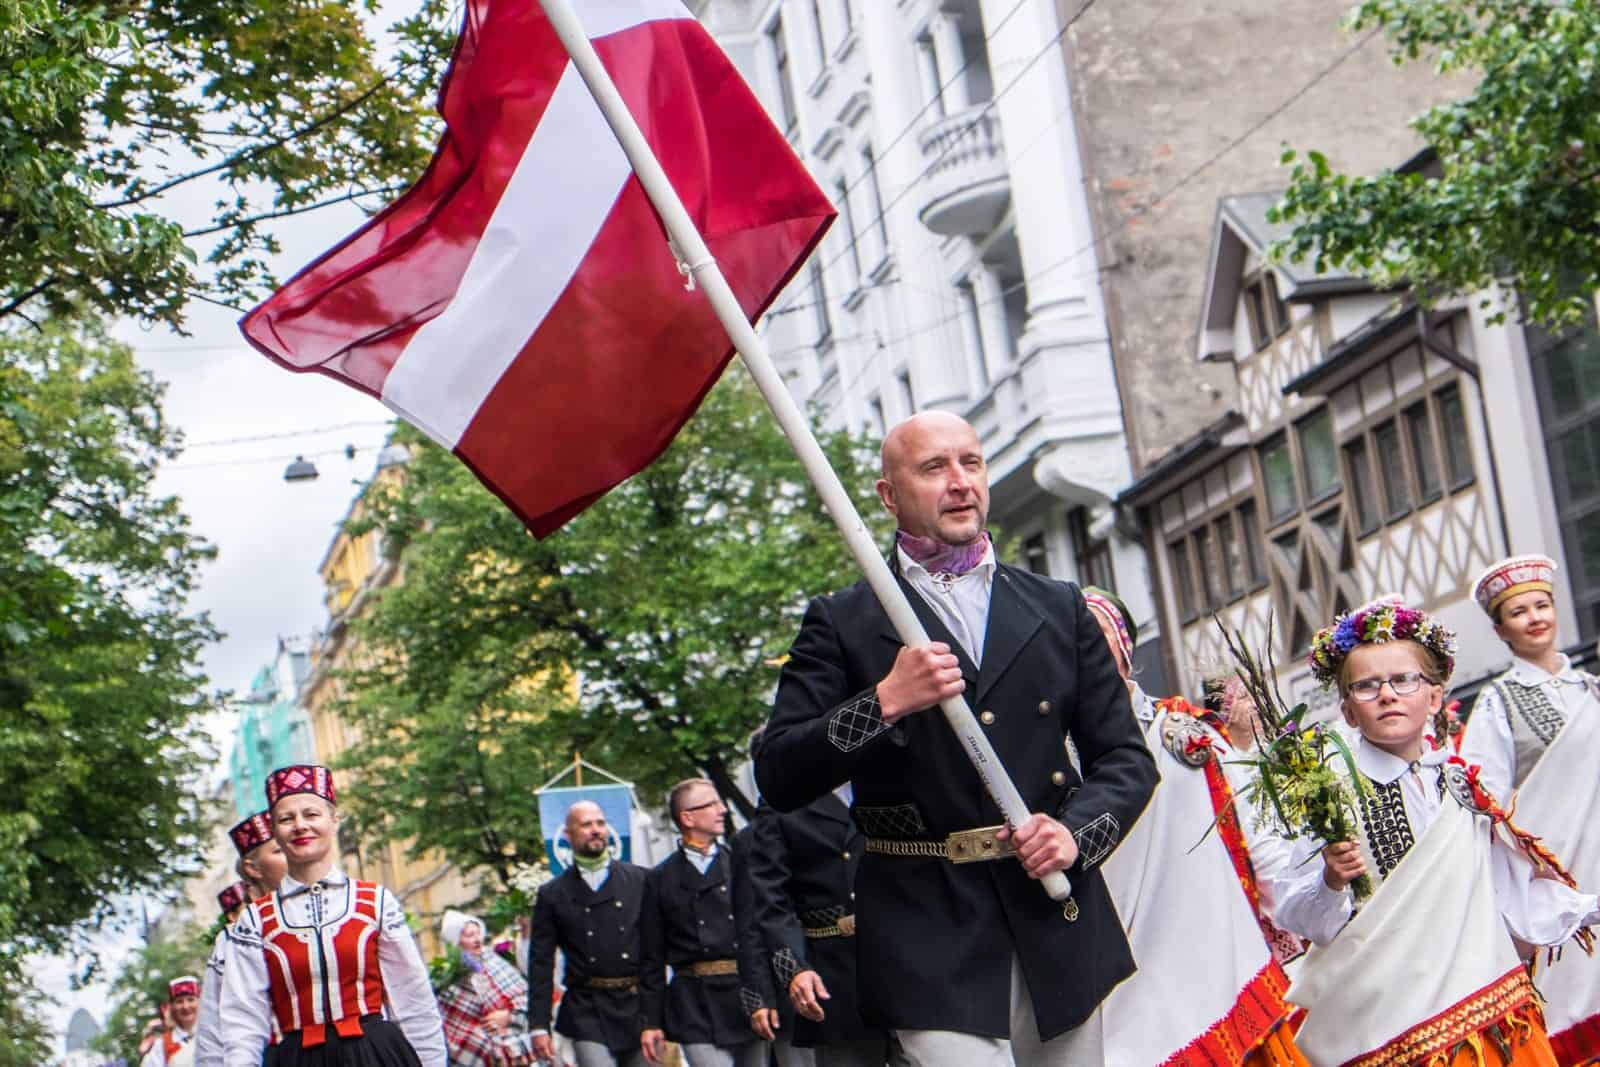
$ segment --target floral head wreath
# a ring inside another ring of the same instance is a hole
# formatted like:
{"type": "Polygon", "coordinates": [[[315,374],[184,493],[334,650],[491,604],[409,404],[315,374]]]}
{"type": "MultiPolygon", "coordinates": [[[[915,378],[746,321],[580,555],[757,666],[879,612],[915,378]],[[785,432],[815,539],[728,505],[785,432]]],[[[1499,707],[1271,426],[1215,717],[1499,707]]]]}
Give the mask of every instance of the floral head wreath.
{"type": "Polygon", "coordinates": [[[1336,687],[1342,665],[1351,651],[1361,644],[1377,644],[1403,640],[1415,641],[1437,657],[1443,663],[1446,681],[1453,671],[1456,648],[1455,633],[1424,611],[1406,606],[1399,596],[1390,596],[1379,599],[1338,617],[1331,626],[1319,632],[1313,639],[1308,660],[1314,676],[1323,687],[1336,687]]]}

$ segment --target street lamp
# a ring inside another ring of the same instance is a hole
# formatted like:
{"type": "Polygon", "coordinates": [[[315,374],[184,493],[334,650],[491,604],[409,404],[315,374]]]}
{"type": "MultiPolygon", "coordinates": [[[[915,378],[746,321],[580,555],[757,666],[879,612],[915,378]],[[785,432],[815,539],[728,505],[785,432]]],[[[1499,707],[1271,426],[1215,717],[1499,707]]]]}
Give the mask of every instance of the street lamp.
{"type": "Polygon", "coordinates": [[[307,460],[302,456],[297,455],[294,460],[286,468],[283,475],[284,480],[291,483],[315,480],[319,477],[319,473],[314,463],[307,460]]]}

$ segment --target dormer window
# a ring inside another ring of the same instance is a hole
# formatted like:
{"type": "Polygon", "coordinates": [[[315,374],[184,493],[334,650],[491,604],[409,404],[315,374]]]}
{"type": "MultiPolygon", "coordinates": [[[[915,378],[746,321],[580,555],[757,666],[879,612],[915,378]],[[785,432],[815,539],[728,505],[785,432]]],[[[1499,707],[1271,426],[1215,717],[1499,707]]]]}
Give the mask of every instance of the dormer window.
{"type": "Polygon", "coordinates": [[[1265,270],[1244,284],[1242,292],[1251,338],[1252,351],[1261,351],[1274,339],[1288,330],[1290,323],[1287,307],[1279,295],[1275,273],[1270,270],[1265,270]]]}

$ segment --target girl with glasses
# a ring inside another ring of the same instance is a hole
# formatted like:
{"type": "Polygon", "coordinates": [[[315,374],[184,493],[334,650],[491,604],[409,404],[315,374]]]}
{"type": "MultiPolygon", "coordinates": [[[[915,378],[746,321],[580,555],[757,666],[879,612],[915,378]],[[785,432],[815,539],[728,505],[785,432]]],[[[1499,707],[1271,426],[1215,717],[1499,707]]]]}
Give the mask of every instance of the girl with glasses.
{"type": "MultiPolygon", "coordinates": [[[[1350,1063],[1556,1065],[1535,993],[1517,946],[1557,946],[1576,936],[1587,945],[1585,926],[1600,920],[1595,899],[1558,879],[1566,875],[1551,855],[1510,824],[1479,783],[1477,769],[1425,741],[1454,667],[1455,636],[1436,620],[1389,597],[1342,617],[1313,640],[1310,666],[1319,682],[1338,691],[1343,719],[1357,734],[1351,746],[1357,776],[1357,840],[1341,842],[1298,840],[1276,892],[1276,922],[1317,945],[1301,966],[1286,998],[1308,1011],[1295,1045],[1313,1066],[1350,1063]],[[1366,900],[1357,901],[1350,885],[1364,872],[1376,886],[1366,900]]],[[[1334,760],[1333,773],[1348,773],[1341,760],[1334,760]]]]}

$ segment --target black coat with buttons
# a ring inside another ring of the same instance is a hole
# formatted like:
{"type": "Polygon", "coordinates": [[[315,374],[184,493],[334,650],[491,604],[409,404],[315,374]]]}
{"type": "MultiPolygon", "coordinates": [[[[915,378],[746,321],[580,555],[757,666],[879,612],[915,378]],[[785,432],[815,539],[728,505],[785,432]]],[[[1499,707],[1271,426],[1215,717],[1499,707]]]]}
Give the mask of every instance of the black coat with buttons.
{"type": "Polygon", "coordinates": [[[704,875],[685,857],[681,848],[648,873],[655,905],[644,921],[645,985],[644,1009],[650,1027],[663,1029],[667,1038],[680,1044],[705,1043],[727,1047],[755,1041],[741,998],[738,972],[696,978],[687,972],[691,964],[719,960],[738,961],[739,947],[732,889],[732,864],[729,846],[721,845],[704,875]],[[671,984],[665,984],[664,967],[673,967],[671,984]]]}
{"type": "Polygon", "coordinates": [[[870,1027],[861,1019],[856,992],[856,937],[850,936],[806,938],[804,928],[837,925],[841,916],[855,916],[853,881],[862,856],[864,838],[852,821],[848,807],[831,792],[798,811],[781,814],[764,805],[755,820],[748,858],[758,928],[770,954],[776,989],[786,1001],[789,983],[800,971],[816,970],[830,997],[823,1004],[825,1017],[821,1024],[796,1014],[793,1032],[795,1045],[803,1047],[887,1037],[883,1030],[870,1027]]]}
{"type": "MultiPolygon", "coordinates": [[[[991,1037],[1009,1036],[1011,961],[1019,960],[1042,1038],[1049,1039],[1081,1024],[1135,964],[1098,868],[1146,807],[1158,777],[1109,649],[1077,587],[1000,564],[994,578],[980,670],[916,589],[899,581],[933,640],[948,643],[961,661],[966,697],[1031,812],[1051,814],[1072,830],[1081,854],[1068,872],[1078,910],[1071,921],[1014,858],[957,865],[942,858],[866,854],[856,877],[859,990],[866,1019],[892,1028],[949,1030],[991,1037]],[[1065,742],[1070,736],[1081,759],[1082,779],[1066,758],[1065,742]]],[[[779,810],[796,810],[849,780],[854,786],[853,818],[868,837],[939,841],[952,832],[999,824],[1003,819],[941,713],[932,708],[887,726],[878,710],[875,688],[889,674],[902,643],[866,583],[812,601],[783,670],[770,722],[755,766],[762,795],[779,810]]]]}
{"type": "Polygon", "coordinates": [[[592,989],[584,985],[587,978],[641,978],[644,961],[642,917],[654,908],[647,868],[615,860],[609,865],[609,874],[598,890],[591,890],[574,866],[539,888],[534,909],[529,958],[529,1022],[532,1029],[548,1029],[551,1011],[555,951],[559,948],[565,960],[564,991],[554,1029],[575,1040],[596,1041],[617,1052],[637,1049],[644,1014],[640,990],[592,989]]]}

